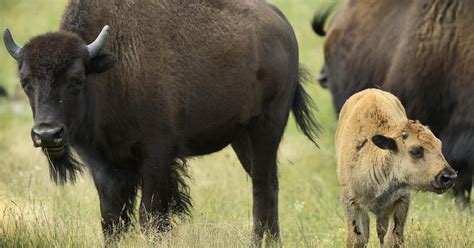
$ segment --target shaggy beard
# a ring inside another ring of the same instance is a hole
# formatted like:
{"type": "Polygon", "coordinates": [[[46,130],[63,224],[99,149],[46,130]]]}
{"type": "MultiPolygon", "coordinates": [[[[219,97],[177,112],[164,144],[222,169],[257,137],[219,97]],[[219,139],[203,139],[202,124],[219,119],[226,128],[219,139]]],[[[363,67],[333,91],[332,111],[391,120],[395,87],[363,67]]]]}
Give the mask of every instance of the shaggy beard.
{"type": "Polygon", "coordinates": [[[82,164],[76,157],[76,156],[70,148],[66,146],[65,150],[63,155],[59,157],[50,157],[47,150],[45,148],[43,151],[48,160],[49,166],[50,175],[50,179],[56,184],[63,185],[69,182],[70,183],[75,184],[77,177],[77,173],[82,174],[82,164]]]}

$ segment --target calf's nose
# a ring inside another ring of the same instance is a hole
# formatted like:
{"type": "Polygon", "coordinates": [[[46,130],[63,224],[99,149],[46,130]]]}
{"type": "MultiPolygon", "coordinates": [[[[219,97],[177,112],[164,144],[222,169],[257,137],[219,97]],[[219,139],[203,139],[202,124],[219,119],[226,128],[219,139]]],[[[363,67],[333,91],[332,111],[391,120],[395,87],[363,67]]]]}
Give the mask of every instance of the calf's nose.
{"type": "Polygon", "coordinates": [[[436,183],[439,188],[443,188],[445,189],[451,187],[457,177],[457,173],[453,170],[449,168],[444,168],[436,177],[436,183]]]}
{"type": "Polygon", "coordinates": [[[63,127],[49,124],[45,123],[40,123],[42,124],[36,125],[32,128],[31,135],[35,146],[40,147],[55,147],[63,145],[64,129],[63,127]]]}

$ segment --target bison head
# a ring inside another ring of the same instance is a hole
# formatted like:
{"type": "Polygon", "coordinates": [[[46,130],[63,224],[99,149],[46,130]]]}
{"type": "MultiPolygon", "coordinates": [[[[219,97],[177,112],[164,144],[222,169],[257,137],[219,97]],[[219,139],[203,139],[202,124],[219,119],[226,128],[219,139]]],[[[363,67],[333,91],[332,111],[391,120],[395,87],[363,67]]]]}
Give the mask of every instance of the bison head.
{"type": "MultiPolygon", "coordinates": [[[[80,37],[75,34],[63,31],[41,35],[32,39],[23,47],[18,46],[14,41],[8,29],[4,29],[4,42],[9,53],[18,63],[20,81],[23,89],[29,100],[34,119],[34,125],[31,131],[31,135],[34,146],[41,147],[49,159],[53,170],[61,170],[64,158],[70,156],[69,142],[68,137],[72,136],[72,132],[84,113],[87,104],[85,100],[90,83],[89,75],[103,72],[111,68],[116,61],[114,56],[107,54],[99,54],[107,39],[109,27],[105,26],[94,42],[88,45],[80,37]],[[55,167],[54,163],[58,163],[55,167]]],[[[60,176],[66,177],[66,171],[60,176]]]]}
{"type": "Polygon", "coordinates": [[[399,180],[419,190],[432,191],[438,193],[443,193],[453,185],[457,175],[456,173],[447,162],[442,153],[442,145],[440,140],[436,138],[430,130],[417,121],[407,121],[405,125],[397,130],[393,138],[382,135],[376,135],[372,137],[373,143],[381,149],[386,149],[391,151],[390,161],[393,166],[395,177],[399,180]]]}

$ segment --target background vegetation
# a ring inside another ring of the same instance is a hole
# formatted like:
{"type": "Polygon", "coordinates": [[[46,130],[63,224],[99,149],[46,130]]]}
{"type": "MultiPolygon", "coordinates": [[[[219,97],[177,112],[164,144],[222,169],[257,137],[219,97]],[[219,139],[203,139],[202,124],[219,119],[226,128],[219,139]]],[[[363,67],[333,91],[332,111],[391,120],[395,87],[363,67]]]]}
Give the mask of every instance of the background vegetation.
{"type": "MultiPolygon", "coordinates": [[[[88,172],[84,173],[83,178],[74,186],[57,187],[49,181],[47,162],[40,152],[32,147],[29,133],[32,123],[31,113],[19,86],[14,62],[0,44],[0,83],[11,93],[8,100],[0,99],[0,247],[99,247],[103,245],[98,198],[88,172]]],[[[345,233],[342,212],[339,202],[339,190],[337,182],[333,138],[336,122],[329,93],[314,82],[308,86],[319,108],[318,118],[323,127],[319,142],[319,150],[297,131],[292,120],[289,124],[279,154],[280,198],[280,215],[283,245],[287,247],[344,247],[345,233]]],[[[131,232],[120,244],[125,247],[142,247],[147,246],[170,247],[247,247],[252,224],[252,213],[251,182],[238,162],[232,150],[228,148],[216,154],[192,160],[190,164],[191,190],[194,201],[193,217],[178,221],[175,229],[162,238],[152,233],[142,234],[137,231],[131,232]]],[[[414,193],[406,230],[407,247],[474,247],[474,226],[471,213],[459,213],[449,195],[440,196],[428,193],[414,193]]],[[[66,1],[62,0],[0,0],[0,27],[9,27],[18,43],[23,44],[33,35],[56,30],[66,1]]],[[[294,27],[300,43],[302,63],[316,76],[322,62],[322,40],[311,31],[310,22],[314,13],[331,2],[330,0],[271,0],[287,15],[294,27]]],[[[370,247],[379,247],[372,218],[370,247]]]]}

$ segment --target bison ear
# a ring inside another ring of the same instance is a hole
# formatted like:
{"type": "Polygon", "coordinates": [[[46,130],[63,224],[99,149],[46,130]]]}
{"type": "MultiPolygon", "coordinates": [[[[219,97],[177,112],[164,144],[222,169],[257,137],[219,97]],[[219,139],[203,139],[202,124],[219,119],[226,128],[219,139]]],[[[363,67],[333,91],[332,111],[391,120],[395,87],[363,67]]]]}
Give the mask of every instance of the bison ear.
{"type": "Polygon", "coordinates": [[[397,151],[397,145],[394,139],[381,135],[376,135],[372,137],[372,142],[378,147],[382,149],[387,149],[393,151],[397,151]]]}
{"type": "Polygon", "coordinates": [[[91,59],[87,67],[86,68],[86,73],[89,74],[98,73],[102,73],[110,69],[116,64],[117,60],[115,56],[111,54],[100,54],[91,59]]]}

